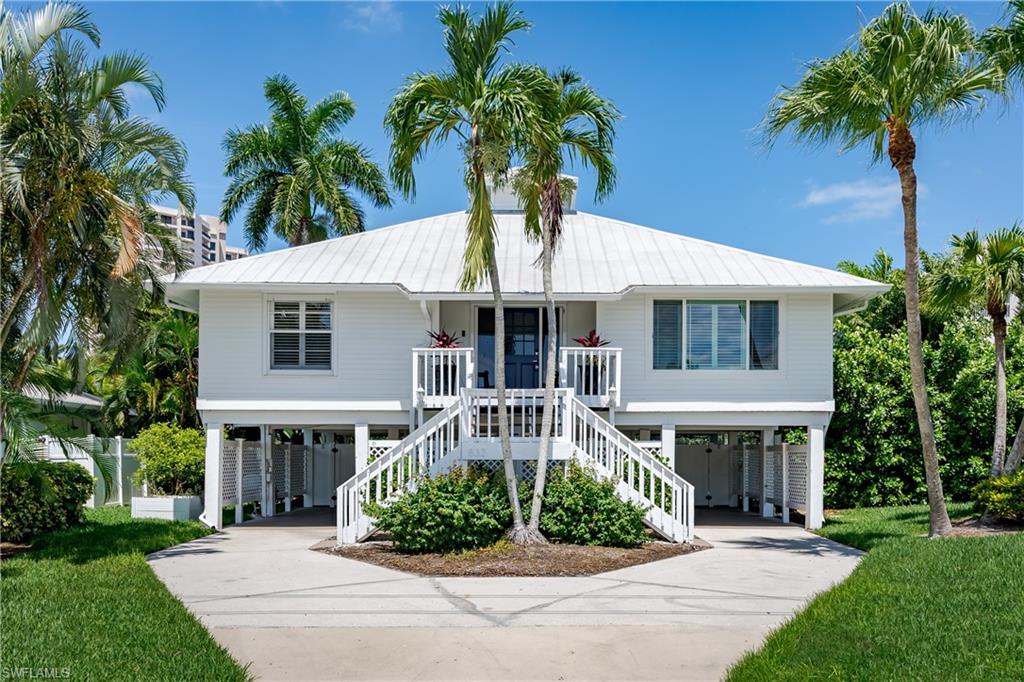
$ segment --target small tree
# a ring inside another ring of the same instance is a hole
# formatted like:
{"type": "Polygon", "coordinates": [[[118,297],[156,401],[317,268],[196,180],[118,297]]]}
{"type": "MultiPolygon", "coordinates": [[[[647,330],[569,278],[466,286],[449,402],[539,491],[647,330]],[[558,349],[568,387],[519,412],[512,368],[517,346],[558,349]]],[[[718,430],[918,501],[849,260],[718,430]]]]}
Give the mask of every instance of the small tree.
{"type": "Polygon", "coordinates": [[[155,424],[140,432],[132,442],[140,461],[140,469],[136,475],[138,482],[145,481],[156,493],[167,495],[197,495],[202,493],[205,469],[205,436],[200,429],[184,429],[171,424],[155,424]]]}

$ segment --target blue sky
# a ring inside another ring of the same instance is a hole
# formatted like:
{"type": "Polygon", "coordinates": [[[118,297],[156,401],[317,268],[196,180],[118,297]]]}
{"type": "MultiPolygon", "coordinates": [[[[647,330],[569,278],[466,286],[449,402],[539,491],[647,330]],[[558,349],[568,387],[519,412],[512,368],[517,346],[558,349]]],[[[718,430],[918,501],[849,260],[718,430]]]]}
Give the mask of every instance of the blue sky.
{"type": "MultiPolygon", "coordinates": [[[[520,7],[535,27],[518,38],[514,58],[551,67],[571,65],[623,111],[617,144],[619,184],[612,198],[595,207],[590,179],[583,173],[579,209],[774,255],[830,267],[843,258],[866,262],[880,246],[902,259],[902,227],[895,173],[886,166],[871,166],[864,150],[840,156],[834,149],[807,150],[783,139],[768,155],[758,148],[753,132],[778,86],[797,82],[805,60],[839,51],[864,17],[874,17],[885,5],[874,3],[521,3],[520,7]]],[[[312,100],[336,90],[346,90],[357,103],[358,113],[343,135],[371,147],[378,162],[386,163],[388,140],[381,123],[387,104],[408,73],[442,68],[445,62],[433,3],[96,3],[89,5],[103,33],[103,50],[128,49],[145,53],[165,83],[169,106],[159,113],[139,96],[136,111],[155,118],[186,142],[200,212],[217,214],[225,184],[221,143],[225,130],[267,120],[261,84],[268,74],[287,73],[312,100]]],[[[922,247],[932,250],[943,247],[952,233],[1008,225],[1024,216],[1024,130],[1021,100],[1008,107],[997,103],[970,125],[919,133],[918,177],[923,186],[919,212],[922,247]]],[[[430,153],[417,169],[419,191],[414,203],[400,199],[390,211],[367,210],[371,228],[466,207],[458,154],[454,147],[430,153]]],[[[982,28],[1000,19],[1004,5],[993,3],[948,4],[982,28]]],[[[229,242],[243,244],[239,220],[230,233],[229,242]]]]}

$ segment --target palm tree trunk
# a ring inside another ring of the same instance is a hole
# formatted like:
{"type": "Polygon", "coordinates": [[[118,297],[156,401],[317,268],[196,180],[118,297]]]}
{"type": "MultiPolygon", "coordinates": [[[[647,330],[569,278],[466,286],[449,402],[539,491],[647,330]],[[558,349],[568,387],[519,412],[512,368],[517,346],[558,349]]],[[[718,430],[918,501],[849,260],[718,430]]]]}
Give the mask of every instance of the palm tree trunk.
{"type": "Polygon", "coordinates": [[[997,476],[1003,473],[1005,462],[1007,431],[1007,392],[1005,364],[1006,360],[1005,343],[1007,327],[1005,316],[996,314],[993,318],[993,334],[995,351],[996,387],[996,404],[995,431],[990,476],[997,476]]]}
{"type": "Polygon", "coordinates": [[[1005,465],[1003,469],[1004,473],[1008,474],[1016,472],[1020,466],[1024,452],[1024,418],[1022,418],[1014,439],[1013,445],[1006,459],[1005,465]]]}
{"type": "Polygon", "coordinates": [[[909,129],[901,123],[889,123],[889,154],[893,165],[899,173],[904,220],[905,274],[905,301],[909,357],[913,395],[921,438],[930,515],[929,538],[948,534],[952,529],[945,504],[932,419],[927,391],[920,314],[919,271],[919,253],[916,212],[917,206],[917,181],[913,163],[917,148],[909,129]]]}
{"type": "Polygon", "coordinates": [[[554,231],[551,219],[542,219],[542,273],[547,319],[547,340],[543,405],[544,404],[534,489],[529,522],[529,529],[541,537],[539,525],[546,479],[549,446],[555,411],[555,377],[557,345],[557,320],[553,289],[552,265],[554,244],[554,231]]]}
{"type": "Polygon", "coordinates": [[[512,455],[506,396],[506,381],[504,361],[505,351],[505,325],[503,301],[496,260],[492,257],[487,265],[494,303],[494,329],[496,405],[500,443],[508,496],[513,515],[513,525],[508,534],[508,539],[515,544],[526,544],[529,535],[525,526],[518,494],[517,483],[512,455]]]}

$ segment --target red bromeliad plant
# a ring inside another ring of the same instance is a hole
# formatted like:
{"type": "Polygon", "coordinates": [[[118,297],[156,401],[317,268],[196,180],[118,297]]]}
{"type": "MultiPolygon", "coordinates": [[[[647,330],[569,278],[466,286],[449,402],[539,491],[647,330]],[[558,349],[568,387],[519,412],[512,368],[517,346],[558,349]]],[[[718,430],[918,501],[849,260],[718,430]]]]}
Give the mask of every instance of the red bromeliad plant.
{"type": "Polygon", "coordinates": [[[459,347],[459,340],[455,335],[448,333],[446,330],[442,329],[438,331],[429,331],[427,332],[432,340],[431,348],[453,349],[459,347]]]}
{"type": "Polygon", "coordinates": [[[596,348],[608,345],[608,341],[603,339],[597,334],[595,329],[592,329],[587,335],[572,339],[582,347],[596,348]]]}

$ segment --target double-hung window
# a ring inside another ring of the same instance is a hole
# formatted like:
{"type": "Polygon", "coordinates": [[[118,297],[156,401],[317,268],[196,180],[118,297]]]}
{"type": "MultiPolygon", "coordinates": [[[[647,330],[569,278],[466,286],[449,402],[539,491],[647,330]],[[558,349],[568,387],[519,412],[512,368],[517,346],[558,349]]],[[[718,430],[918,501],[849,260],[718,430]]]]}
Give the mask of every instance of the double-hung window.
{"type": "Polygon", "coordinates": [[[746,347],[746,301],[687,301],[686,369],[743,369],[745,365],[746,347]]]}
{"type": "Polygon", "coordinates": [[[270,369],[323,370],[332,370],[332,306],[331,302],[309,301],[273,301],[271,305],[270,345],[270,369]]]}

